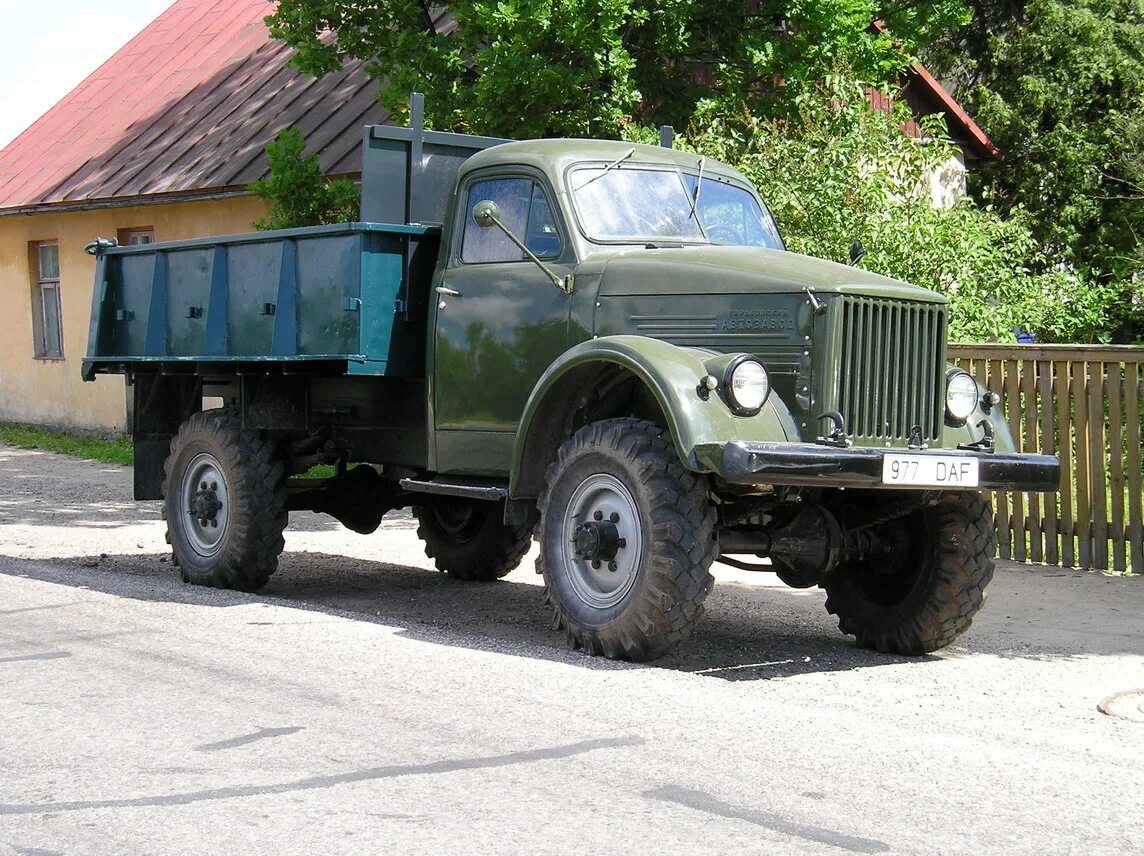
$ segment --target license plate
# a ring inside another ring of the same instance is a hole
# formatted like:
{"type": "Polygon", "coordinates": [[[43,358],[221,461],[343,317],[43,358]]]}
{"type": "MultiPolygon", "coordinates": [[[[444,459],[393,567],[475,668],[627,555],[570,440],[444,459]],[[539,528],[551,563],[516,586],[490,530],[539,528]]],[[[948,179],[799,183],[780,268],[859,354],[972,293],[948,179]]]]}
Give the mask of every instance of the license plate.
{"type": "Polygon", "coordinates": [[[885,454],[883,458],[882,483],[886,485],[900,485],[946,487],[977,487],[979,483],[979,460],[973,457],[930,455],[885,454]]]}

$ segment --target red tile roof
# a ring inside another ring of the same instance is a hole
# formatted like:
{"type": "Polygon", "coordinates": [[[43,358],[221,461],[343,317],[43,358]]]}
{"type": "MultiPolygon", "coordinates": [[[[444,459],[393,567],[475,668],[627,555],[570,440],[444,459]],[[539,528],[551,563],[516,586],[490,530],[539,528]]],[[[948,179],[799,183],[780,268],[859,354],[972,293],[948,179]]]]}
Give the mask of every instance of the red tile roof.
{"type": "Polygon", "coordinates": [[[386,118],[377,103],[377,86],[356,63],[317,81],[287,66],[292,51],[270,37],[262,19],[274,9],[269,0],[179,0],[0,152],[0,214],[31,208],[160,195],[194,196],[209,192],[239,191],[266,172],[263,146],[283,127],[297,124],[328,175],[359,173],[362,126],[386,118]]]}

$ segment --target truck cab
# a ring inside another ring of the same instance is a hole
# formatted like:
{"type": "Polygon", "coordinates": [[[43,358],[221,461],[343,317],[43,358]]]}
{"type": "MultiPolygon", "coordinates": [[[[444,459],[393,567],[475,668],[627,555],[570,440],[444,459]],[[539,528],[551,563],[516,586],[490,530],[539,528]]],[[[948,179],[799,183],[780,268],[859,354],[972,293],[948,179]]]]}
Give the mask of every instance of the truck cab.
{"type": "Polygon", "coordinates": [[[993,571],[993,529],[987,489],[1055,491],[1057,459],[1016,453],[995,395],[946,362],[947,300],[941,295],[849,266],[790,253],[757,189],[730,165],[672,148],[593,140],[503,141],[424,131],[415,120],[412,129],[366,129],[362,214],[378,221],[133,248],[93,242],[98,259],[86,377],[122,371],[132,390],[137,499],[162,499],[175,559],[188,582],[248,589],[261,588],[274,572],[290,510],[326,512],[366,534],[392,509],[412,507],[428,554],[440,570],[461,581],[494,581],[516,568],[536,537],[547,600],[572,646],[617,659],[651,660],[683,641],[702,614],[714,561],[775,574],[792,587],[822,586],[841,629],[866,647],[917,655],[946,645],[970,625],[993,571]],[[334,475],[308,473],[315,464],[332,464],[334,475]]]}

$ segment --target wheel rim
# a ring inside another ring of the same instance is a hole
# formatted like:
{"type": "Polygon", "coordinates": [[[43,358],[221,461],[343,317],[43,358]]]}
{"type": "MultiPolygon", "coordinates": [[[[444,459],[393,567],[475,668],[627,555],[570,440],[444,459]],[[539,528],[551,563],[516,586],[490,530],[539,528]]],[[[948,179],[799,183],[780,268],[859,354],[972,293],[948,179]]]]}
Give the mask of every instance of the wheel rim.
{"type": "Polygon", "coordinates": [[[622,601],[634,586],[643,555],[642,528],[637,504],[628,488],[616,477],[605,474],[595,474],[584,480],[575,490],[567,506],[561,532],[561,557],[565,575],[577,597],[587,605],[600,609],[608,608],[622,601]]]}
{"type": "Polygon", "coordinates": [[[228,484],[221,466],[215,457],[208,453],[201,453],[191,461],[185,472],[180,492],[180,503],[179,514],[185,525],[183,529],[190,547],[200,556],[211,557],[219,551],[227,530],[230,503],[228,484]]]}

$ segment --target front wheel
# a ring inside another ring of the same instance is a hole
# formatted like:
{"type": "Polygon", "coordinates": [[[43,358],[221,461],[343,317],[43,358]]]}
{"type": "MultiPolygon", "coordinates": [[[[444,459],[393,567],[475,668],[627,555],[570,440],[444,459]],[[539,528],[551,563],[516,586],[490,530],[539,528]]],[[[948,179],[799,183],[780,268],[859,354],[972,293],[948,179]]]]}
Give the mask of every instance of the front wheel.
{"type": "Polygon", "coordinates": [[[271,442],[257,433],[240,430],[237,418],[226,410],[212,410],[193,415],[180,427],[165,465],[163,516],[167,523],[167,538],[184,581],[197,585],[251,591],[261,588],[277,568],[278,557],[284,547],[283,532],[287,523],[285,472],[271,442]]]}
{"type": "Polygon", "coordinates": [[[995,541],[992,510],[985,497],[974,492],[944,493],[937,502],[879,526],[876,537],[882,546],[879,556],[843,564],[830,573],[822,585],[827,594],[826,609],[838,617],[841,632],[855,636],[858,646],[888,653],[919,655],[943,648],[968,629],[985,600],[984,590],[993,577],[995,541]]]}
{"type": "Polygon", "coordinates": [[[701,477],[682,468],[666,430],[649,422],[626,418],[601,421],[582,428],[562,446],[547,473],[546,485],[538,502],[541,514],[541,553],[537,563],[545,578],[546,598],[555,612],[555,627],[564,629],[572,646],[615,659],[645,661],[662,655],[685,639],[704,612],[703,604],[714,583],[709,571],[718,547],[713,535],[715,515],[701,477]]]}

